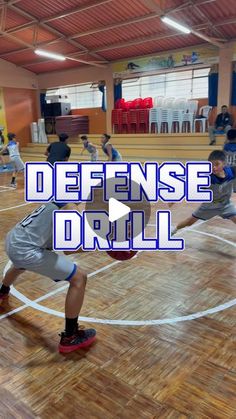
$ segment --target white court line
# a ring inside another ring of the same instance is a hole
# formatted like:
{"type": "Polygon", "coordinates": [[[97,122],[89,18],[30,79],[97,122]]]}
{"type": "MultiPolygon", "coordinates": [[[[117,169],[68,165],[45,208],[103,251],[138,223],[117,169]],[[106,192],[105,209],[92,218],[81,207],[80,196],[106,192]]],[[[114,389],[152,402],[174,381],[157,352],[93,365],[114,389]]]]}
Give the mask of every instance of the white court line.
{"type": "Polygon", "coordinates": [[[9,188],[11,189],[0,190],[0,193],[9,192],[10,192],[14,191],[14,193],[16,189],[14,188],[9,188]]]}
{"type": "MultiPolygon", "coordinates": [[[[90,317],[86,317],[80,316],[79,320],[84,322],[106,324],[121,326],[148,326],[152,325],[173,324],[185,321],[189,321],[207,316],[211,314],[217,313],[232,307],[236,304],[236,298],[225,303],[212,308],[189,315],[171,318],[164,319],[150,320],[139,320],[135,321],[129,320],[115,320],[94,318],[90,317]]],[[[9,316],[14,313],[22,310],[30,306],[35,309],[45,313],[54,315],[58,317],[64,318],[64,313],[48,308],[36,303],[46,299],[50,296],[52,296],[65,289],[69,285],[66,285],[45,295],[41,297],[34,301],[30,300],[18,291],[13,287],[11,292],[14,296],[26,304],[25,305],[1,316],[0,315],[0,320],[9,316]]],[[[236,247],[236,243],[229,241],[225,239],[212,234],[199,231],[196,231],[199,234],[203,234],[207,236],[213,237],[226,243],[236,247]]],[[[106,270],[115,265],[122,262],[116,261],[88,275],[90,277],[91,277],[102,271],[106,270]]],[[[194,229],[186,228],[188,230],[195,232],[194,229]]],[[[202,224],[207,221],[202,221],[197,224],[202,224]]]]}
{"type": "Polygon", "coordinates": [[[15,206],[6,208],[0,209],[0,212],[4,212],[7,211],[21,207],[32,204],[34,203],[28,202],[26,203],[20,204],[15,206]]]}
{"type": "Polygon", "coordinates": [[[13,190],[12,189],[12,187],[8,186],[1,185],[0,188],[9,189],[13,190]]]}
{"type": "MultiPolygon", "coordinates": [[[[42,296],[37,299],[33,301],[29,299],[18,291],[12,286],[11,290],[11,294],[26,304],[24,305],[0,316],[0,320],[1,320],[13,314],[26,308],[31,306],[37,309],[38,310],[42,311],[41,309],[43,306],[36,304],[39,302],[45,300],[50,297],[67,289],[69,284],[67,282],[67,284],[42,296]]],[[[89,274],[88,273],[88,278],[90,278],[104,271],[105,271],[118,264],[122,262],[120,261],[115,261],[111,263],[89,274]]],[[[51,314],[54,314],[54,310],[47,309],[50,310],[51,314]]]]}

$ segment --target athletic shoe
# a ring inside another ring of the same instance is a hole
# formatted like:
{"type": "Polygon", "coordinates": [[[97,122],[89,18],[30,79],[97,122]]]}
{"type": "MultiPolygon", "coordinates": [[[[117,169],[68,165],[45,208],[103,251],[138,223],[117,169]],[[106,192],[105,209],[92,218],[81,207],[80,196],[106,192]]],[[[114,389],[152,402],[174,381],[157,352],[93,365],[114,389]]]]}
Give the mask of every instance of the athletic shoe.
{"type": "Polygon", "coordinates": [[[7,168],[7,166],[3,166],[3,170],[6,170],[7,168]]]}
{"type": "Polygon", "coordinates": [[[0,292],[0,304],[1,302],[2,301],[8,299],[10,291],[10,287],[8,287],[8,292],[4,293],[0,292]]]}
{"type": "Polygon", "coordinates": [[[76,350],[90,346],[95,340],[96,338],[96,330],[94,329],[84,329],[81,327],[77,329],[73,335],[69,337],[66,336],[65,331],[60,334],[61,338],[58,349],[60,353],[69,353],[76,350]]]}
{"type": "Polygon", "coordinates": [[[16,188],[17,186],[17,184],[16,183],[12,183],[9,185],[13,188],[16,188]]]}

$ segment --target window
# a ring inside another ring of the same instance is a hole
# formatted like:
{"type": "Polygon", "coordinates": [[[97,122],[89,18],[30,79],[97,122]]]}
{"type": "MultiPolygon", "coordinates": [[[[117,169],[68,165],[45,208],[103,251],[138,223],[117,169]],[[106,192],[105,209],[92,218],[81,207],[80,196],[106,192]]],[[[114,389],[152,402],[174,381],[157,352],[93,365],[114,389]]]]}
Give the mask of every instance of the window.
{"type": "Polygon", "coordinates": [[[102,94],[97,87],[91,87],[91,84],[82,84],[78,85],[63,87],[57,89],[53,89],[47,90],[46,97],[56,95],[62,95],[68,97],[68,102],[71,103],[71,109],[84,108],[96,108],[101,107],[102,98],[102,94]]]}
{"type": "Polygon", "coordinates": [[[168,97],[192,99],[197,98],[208,98],[208,76],[210,69],[207,68],[200,69],[188,70],[157,75],[140,77],[139,79],[134,79],[124,80],[122,85],[123,97],[126,100],[132,100],[139,97],[147,97],[164,96],[168,97]]]}

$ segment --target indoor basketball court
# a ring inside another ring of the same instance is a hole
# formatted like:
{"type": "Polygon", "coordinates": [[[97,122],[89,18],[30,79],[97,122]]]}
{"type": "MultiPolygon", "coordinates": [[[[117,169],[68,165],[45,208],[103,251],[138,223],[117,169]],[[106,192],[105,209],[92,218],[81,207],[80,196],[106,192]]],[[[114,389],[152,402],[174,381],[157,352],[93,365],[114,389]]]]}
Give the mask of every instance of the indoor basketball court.
{"type": "Polygon", "coordinates": [[[0,0],[0,346],[0,419],[236,419],[236,238],[236,0],[0,0]],[[110,187],[114,193],[103,199],[110,187]],[[90,191],[95,198],[89,201],[90,191]]]}
{"type": "MultiPolygon", "coordinates": [[[[2,304],[0,318],[1,344],[1,406],[3,417],[58,417],[103,418],[150,418],[191,417],[194,408],[194,417],[235,417],[235,399],[234,395],[235,375],[235,244],[231,222],[218,218],[205,222],[201,221],[191,228],[178,234],[186,240],[186,249],[182,252],[141,252],[133,259],[121,262],[112,260],[105,252],[85,252],[70,256],[89,276],[80,322],[85,326],[97,327],[97,340],[91,347],[66,355],[58,354],[58,334],[63,327],[65,293],[68,285],[62,282],[56,283],[42,276],[28,272],[22,274],[12,290],[8,301],[2,304]],[[204,405],[197,402],[204,392],[204,405]]],[[[20,184],[17,190],[7,189],[9,174],[1,175],[1,270],[7,261],[4,249],[4,237],[12,226],[35,208],[36,204],[24,203],[24,189],[20,184]]],[[[176,204],[171,214],[175,223],[193,210],[194,204],[176,204]]],[[[154,229],[154,219],[152,215],[146,231],[154,229]]],[[[165,204],[158,204],[158,208],[165,208],[165,204]]]]}

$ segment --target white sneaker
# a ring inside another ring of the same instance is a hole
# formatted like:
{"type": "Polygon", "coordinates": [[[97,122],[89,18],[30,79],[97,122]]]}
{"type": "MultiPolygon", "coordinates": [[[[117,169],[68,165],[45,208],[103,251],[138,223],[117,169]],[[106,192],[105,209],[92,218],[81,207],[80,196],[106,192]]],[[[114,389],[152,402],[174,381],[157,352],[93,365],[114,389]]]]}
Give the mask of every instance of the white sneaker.
{"type": "Polygon", "coordinates": [[[171,236],[175,234],[176,234],[177,230],[177,227],[175,226],[171,226],[171,236]]]}
{"type": "Polygon", "coordinates": [[[3,279],[5,278],[6,274],[13,266],[13,264],[11,260],[8,260],[8,261],[3,270],[3,279]]]}

